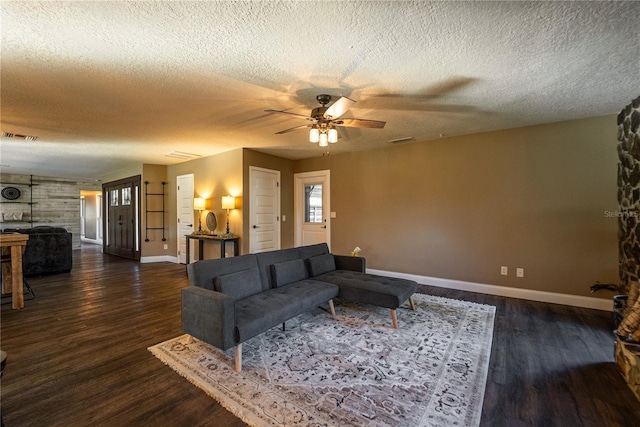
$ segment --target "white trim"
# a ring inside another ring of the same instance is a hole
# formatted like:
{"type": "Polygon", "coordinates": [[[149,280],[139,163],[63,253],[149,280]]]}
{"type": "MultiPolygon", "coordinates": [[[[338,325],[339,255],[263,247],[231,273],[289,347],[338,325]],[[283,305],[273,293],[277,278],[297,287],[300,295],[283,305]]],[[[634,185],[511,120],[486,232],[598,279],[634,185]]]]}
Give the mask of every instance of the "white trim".
{"type": "Polygon", "coordinates": [[[166,262],[179,263],[179,261],[178,257],[166,255],[162,255],[164,256],[153,256],[141,257],[140,259],[140,263],[147,263],[166,262]]]}
{"type": "Polygon", "coordinates": [[[92,239],[84,237],[81,237],[81,242],[86,243],[100,245],[102,245],[102,240],[92,239]]]}
{"type": "Polygon", "coordinates": [[[487,294],[521,299],[586,308],[608,311],[613,311],[613,299],[608,299],[598,298],[542,291],[470,282],[403,273],[372,269],[367,269],[367,273],[412,280],[422,284],[446,288],[487,294]]]}

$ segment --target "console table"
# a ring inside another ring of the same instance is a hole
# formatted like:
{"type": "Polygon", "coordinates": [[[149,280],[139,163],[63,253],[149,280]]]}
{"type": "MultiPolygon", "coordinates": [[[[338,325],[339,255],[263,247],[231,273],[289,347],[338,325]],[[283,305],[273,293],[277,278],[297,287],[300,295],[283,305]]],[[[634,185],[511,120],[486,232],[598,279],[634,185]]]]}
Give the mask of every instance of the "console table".
{"type": "Polygon", "coordinates": [[[239,256],[239,237],[225,237],[209,235],[194,235],[190,234],[185,236],[186,240],[186,264],[191,263],[190,254],[190,240],[198,240],[198,252],[196,260],[202,260],[204,241],[214,241],[219,243],[220,247],[220,257],[225,258],[225,252],[226,242],[233,242],[234,246],[234,256],[239,256]]]}
{"type": "Polygon", "coordinates": [[[9,293],[9,285],[11,285],[12,299],[12,309],[19,309],[24,307],[23,284],[23,276],[22,255],[30,235],[15,233],[10,233],[8,234],[0,234],[0,246],[3,248],[9,248],[10,258],[10,267],[6,268],[3,265],[3,293],[9,293]]]}

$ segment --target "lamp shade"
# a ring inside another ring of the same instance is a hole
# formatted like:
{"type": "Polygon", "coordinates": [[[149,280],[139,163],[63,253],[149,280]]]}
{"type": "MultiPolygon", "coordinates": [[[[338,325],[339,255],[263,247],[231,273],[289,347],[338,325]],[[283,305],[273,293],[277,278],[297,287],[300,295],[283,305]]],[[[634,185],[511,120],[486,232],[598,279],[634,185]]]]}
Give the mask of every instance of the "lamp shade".
{"type": "Polygon", "coordinates": [[[232,196],[223,196],[222,199],[222,209],[235,209],[235,198],[232,196]]]}
{"type": "Polygon", "coordinates": [[[338,139],[338,132],[336,129],[332,128],[328,130],[328,142],[331,143],[337,143],[338,139]]]}
{"type": "Polygon", "coordinates": [[[326,133],[321,133],[319,139],[319,146],[322,147],[327,147],[328,145],[328,138],[326,133]]]}
{"type": "Polygon", "coordinates": [[[205,206],[206,200],[203,198],[194,198],[194,210],[196,210],[200,211],[205,210],[205,206]]]}
{"type": "Polygon", "coordinates": [[[309,137],[309,141],[313,143],[317,143],[319,140],[319,136],[320,134],[318,129],[316,128],[312,128],[310,131],[309,137]]]}

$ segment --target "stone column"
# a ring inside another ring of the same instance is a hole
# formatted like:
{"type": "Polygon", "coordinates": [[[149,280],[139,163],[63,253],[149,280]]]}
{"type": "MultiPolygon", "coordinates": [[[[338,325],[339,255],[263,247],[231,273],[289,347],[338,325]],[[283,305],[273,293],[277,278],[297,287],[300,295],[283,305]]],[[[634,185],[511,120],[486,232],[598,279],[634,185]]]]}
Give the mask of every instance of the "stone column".
{"type": "Polygon", "coordinates": [[[619,208],[618,212],[619,234],[619,272],[620,282],[628,296],[627,305],[623,318],[618,330],[620,335],[617,341],[614,352],[616,361],[627,382],[636,395],[640,400],[640,345],[629,343],[629,341],[640,342],[640,283],[638,279],[640,274],[640,135],[638,131],[640,126],[640,96],[623,109],[618,116],[618,144],[617,148],[619,157],[618,170],[618,196],[619,208]]]}

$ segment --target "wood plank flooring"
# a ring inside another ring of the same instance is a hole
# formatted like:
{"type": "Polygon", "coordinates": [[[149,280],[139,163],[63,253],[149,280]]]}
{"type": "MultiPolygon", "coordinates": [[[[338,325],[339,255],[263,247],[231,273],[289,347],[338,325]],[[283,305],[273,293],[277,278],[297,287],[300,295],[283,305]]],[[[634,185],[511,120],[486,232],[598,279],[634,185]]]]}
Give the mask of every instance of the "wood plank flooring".
{"type": "MultiPolygon", "coordinates": [[[[8,353],[8,363],[2,381],[0,408],[6,426],[205,426],[228,427],[245,425],[204,393],[153,357],[146,348],[180,334],[180,289],[188,285],[184,265],[165,263],[143,264],[102,254],[98,245],[74,251],[74,269],[69,273],[29,279],[37,295],[35,300],[27,301],[23,310],[12,310],[9,303],[1,306],[1,348],[8,353]]],[[[421,292],[497,306],[497,310],[490,366],[481,425],[486,426],[640,426],[640,404],[624,382],[613,363],[612,313],[422,286],[421,292]]]]}

